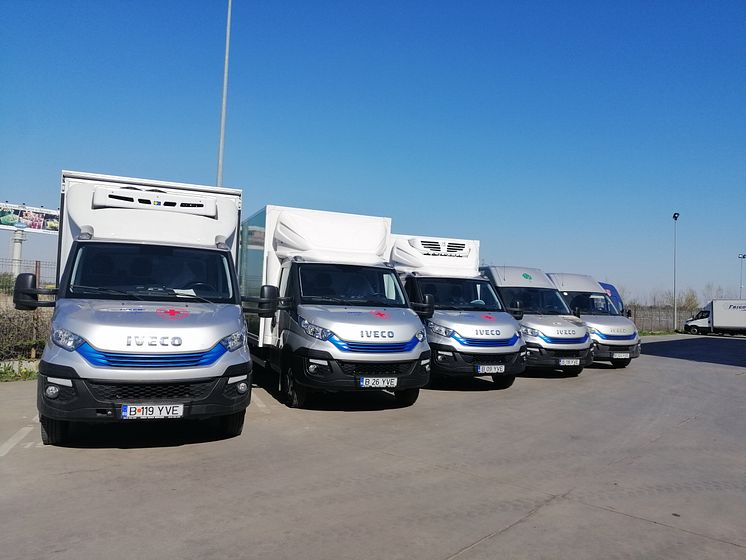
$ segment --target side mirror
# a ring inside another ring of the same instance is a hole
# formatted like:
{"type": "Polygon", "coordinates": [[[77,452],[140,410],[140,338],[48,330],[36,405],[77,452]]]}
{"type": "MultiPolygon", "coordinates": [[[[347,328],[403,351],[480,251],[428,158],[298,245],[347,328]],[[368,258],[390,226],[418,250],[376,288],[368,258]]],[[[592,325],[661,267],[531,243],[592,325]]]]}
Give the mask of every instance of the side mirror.
{"type": "Polygon", "coordinates": [[[581,311],[579,307],[576,307],[573,311],[573,315],[580,319],[581,316],[581,311]]]}
{"type": "Polygon", "coordinates": [[[424,303],[411,303],[412,308],[417,314],[421,319],[428,319],[432,317],[434,313],[435,300],[433,294],[424,294],[424,303]]]}
{"type": "Polygon", "coordinates": [[[36,275],[32,273],[21,273],[16,277],[13,296],[13,302],[16,309],[26,311],[35,309],[39,306],[37,288],[37,282],[36,275]]]}
{"type": "Polygon", "coordinates": [[[627,318],[631,318],[632,317],[632,313],[631,310],[627,309],[624,313],[627,318]]]}
{"type": "Polygon", "coordinates": [[[256,306],[242,306],[244,313],[255,313],[261,318],[270,318],[274,316],[278,308],[279,300],[279,290],[276,286],[268,285],[263,285],[260,289],[260,293],[259,297],[242,297],[242,302],[256,303],[256,306]]]}
{"type": "Polygon", "coordinates": [[[524,313],[521,307],[521,303],[516,301],[514,307],[507,309],[507,312],[511,314],[517,321],[523,320],[524,313]]]}

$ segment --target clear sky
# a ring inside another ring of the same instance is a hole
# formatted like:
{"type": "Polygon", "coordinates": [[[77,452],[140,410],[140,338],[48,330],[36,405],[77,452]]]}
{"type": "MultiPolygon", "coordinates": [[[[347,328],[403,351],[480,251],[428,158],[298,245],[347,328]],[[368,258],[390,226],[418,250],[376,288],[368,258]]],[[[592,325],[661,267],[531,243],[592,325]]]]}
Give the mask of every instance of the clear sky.
{"type": "MultiPolygon", "coordinates": [[[[746,8],[745,1],[604,2],[268,1],[234,0],[224,184],[243,188],[247,214],[268,203],[391,216],[396,232],[482,239],[482,256],[488,263],[533,265],[549,271],[584,272],[616,283],[639,295],[671,288],[673,211],[678,211],[679,287],[700,290],[708,281],[737,292],[740,252],[746,252],[746,8]]],[[[57,207],[61,168],[207,184],[215,183],[227,1],[38,1],[0,0],[0,200],[57,207]]],[[[52,242],[35,241],[32,248],[46,246],[53,256],[52,242]]],[[[0,250],[8,246],[6,234],[0,238],[0,250]]]]}

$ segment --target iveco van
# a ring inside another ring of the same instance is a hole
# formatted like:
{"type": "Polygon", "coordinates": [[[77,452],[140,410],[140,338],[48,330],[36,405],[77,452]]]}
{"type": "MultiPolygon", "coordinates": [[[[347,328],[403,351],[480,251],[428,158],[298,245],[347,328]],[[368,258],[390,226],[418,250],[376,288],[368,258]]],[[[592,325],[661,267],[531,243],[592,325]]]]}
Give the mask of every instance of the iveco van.
{"type": "Polygon", "coordinates": [[[548,273],[549,277],[559,290],[571,310],[580,316],[587,326],[593,341],[594,361],[609,361],[614,367],[621,368],[626,367],[632,359],[639,356],[641,342],[634,323],[618,311],[603,288],[589,275],[558,273],[548,273]]]}
{"type": "Polygon", "coordinates": [[[503,303],[512,309],[519,309],[524,313],[519,325],[528,350],[527,366],[532,367],[546,367],[559,369],[571,375],[579,375],[584,367],[592,363],[591,341],[585,324],[578,317],[573,317],[565,302],[550,279],[541,270],[533,268],[498,266],[489,266],[481,269],[494,284],[503,303]]]}
{"type": "Polygon", "coordinates": [[[458,377],[491,376],[495,384],[501,388],[506,388],[513,384],[515,377],[525,369],[526,347],[521,336],[518,322],[504,310],[491,284],[479,271],[479,240],[470,240],[394,235],[389,259],[405,281],[405,288],[411,301],[424,303],[426,294],[433,295],[435,308],[433,316],[426,321],[427,335],[432,353],[432,374],[458,377]]]}
{"type": "MultiPolygon", "coordinates": [[[[242,224],[241,254],[242,288],[244,295],[255,296],[262,283],[278,286],[280,294],[280,310],[275,317],[249,322],[249,342],[256,361],[279,373],[281,391],[289,407],[304,407],[311,392],[327,392],[383,390],[391,391],[400,405],[411,405],[417,400],[419,389],[429,382],[430,351],[421,318],[411,307],[396,271],[387,262],[386,253],[390,236],[390,219],[386,218],[274,206],[267,206],[242,224]],[[243,274],[244,269],[259,272],[243,274]]],[[[419,313],[428,316],[427,305],[419,313]]]]}

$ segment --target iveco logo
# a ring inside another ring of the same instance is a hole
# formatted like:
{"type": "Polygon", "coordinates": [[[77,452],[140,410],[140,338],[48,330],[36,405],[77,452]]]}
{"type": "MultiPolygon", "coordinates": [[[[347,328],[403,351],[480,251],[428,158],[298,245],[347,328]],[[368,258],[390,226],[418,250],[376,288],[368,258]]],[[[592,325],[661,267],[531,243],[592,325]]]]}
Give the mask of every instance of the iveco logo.
{"type": "Polygon", "coordinates": [[[127,346],[181,346],[183,340],[179,337],[157,336],[127,336],[126,343],[127,346]]]}
{"type": "Polygon", "coordinates": [[[374,330],[361,330],[360,333],[361,338],[394,338],[394,331],[374,330]]]}
{"type": "Polygon", "coordinates": [[[499,336],[502,332],[498,329],[475,329],[475,332],[477,336],[499,336]]]}
{"type": "Polygon", "coordinates": [[[610,328],[608,332],[614,334],[614,333],[619,334],[624,334],[626,333],[626,329],[622,328],[610,328]]]}
{"type": "Polygon", "coordinates": [[[576,330],[570,329],[557,329],[556,333],[559,335],[572,335],[576,334],[576,330]]]}

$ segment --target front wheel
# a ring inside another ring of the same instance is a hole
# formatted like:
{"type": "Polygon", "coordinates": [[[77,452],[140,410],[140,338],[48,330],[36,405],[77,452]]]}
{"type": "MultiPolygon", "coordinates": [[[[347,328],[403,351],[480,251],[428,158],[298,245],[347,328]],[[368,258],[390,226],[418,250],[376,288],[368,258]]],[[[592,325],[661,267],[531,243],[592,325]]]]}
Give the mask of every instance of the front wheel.
{"type": "Polygon", "coordinates": [[[693,335],[697,335],[700,334],[699,328],[696,326],[690,326],[689,329],[689,333],[693,335]]]}
{"type": "Polygon", "coordinates": [[[566,374],[570,376],[578,376],[583,370],[583,366],[574,366],[570,367],[566,367],[561,370],[566,374]]]}
{"type": "Polygon", "coordinates": [[[242,433],[245,417],[245,410],[220,417],[219,422],[220,433],[227,438],[237,437],[242,433]]]}
{"type": "Polygon", "coordinates": [[[41,435],[42,443],[45,445],[61,445],[68,439],[69,423],[65,421],[53,419],[43,416],[40,417],[41,435]]]}
{"type": "Polygon", "coordinates": [[[624,368],[628,366],[631,362],[631,358],[627,358],[625,359],[612,359],[611,362],[612,366],[616,368],[624,368]]]}
{"type": "Polygon", "coordinates": [[[420,391],[418,387],[413,389],[408,389],[397,391],[396,390],[394,394],[396,401],[399,406],[405,407],[413,405],[417,401],[420,391]]]}
{"type": "Polygon", "coordinates": [[[493,375],[492,379],[496,389],[506,389],[512,386],[516,378],[515,376],[507,375],[493,375]]]}
{"type": "Polygon", "coordinates": [[[291,368],[286,368],[283,373],[282,376],[281,388],[285,403],[290,408],[303,408],[306,404],[308,400],[308,389],[302,386],[298,385],[295,381],[291,368]]]}

